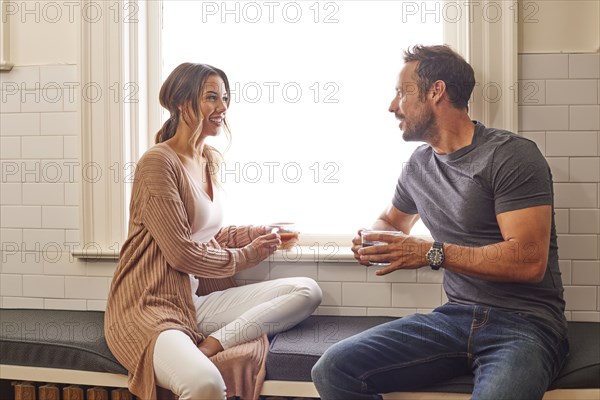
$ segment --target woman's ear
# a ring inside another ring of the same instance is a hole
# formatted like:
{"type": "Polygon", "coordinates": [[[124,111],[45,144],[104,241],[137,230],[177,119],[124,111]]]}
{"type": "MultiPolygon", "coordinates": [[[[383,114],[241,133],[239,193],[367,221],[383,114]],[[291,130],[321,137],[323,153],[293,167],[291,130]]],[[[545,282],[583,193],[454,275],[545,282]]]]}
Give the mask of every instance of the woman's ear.
{"type": "Polygon", "coordinates": [[[189,102],[186,102],[186,103],[178,105],[177,107],[179,111],[179,115],[181,116],[186,115],[188,114],[189,104],[189,102]]]}
{"type": "Polygon", "coordinates": [[[185,124],[188,125],[188,111],[186,105],[178,105],[177,107],[179,116],[179,120],[185,124]]]}
{"type": "Polygon", "coordinates": [[[180,115],[180,121],[183,121],[187,126],[192,127],[198,122],[194,121],[196,120],[196,113],[192,108],[192,103],[189,101],[185,103],[178,106],[179,111],[180,115]]]}

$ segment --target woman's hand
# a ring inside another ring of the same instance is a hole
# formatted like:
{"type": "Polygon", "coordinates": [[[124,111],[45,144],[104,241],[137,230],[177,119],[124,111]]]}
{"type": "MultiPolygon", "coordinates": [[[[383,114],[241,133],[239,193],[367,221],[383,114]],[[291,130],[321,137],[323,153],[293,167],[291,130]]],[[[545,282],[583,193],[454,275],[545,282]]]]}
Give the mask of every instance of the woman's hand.
{"type": "Polygon", "coordinates": [[[268,233],[255,238],[249,245],[245,246],[250,250],[248,256],[250,261],[256,265],[257,264],[266,259],[277,250],[277,248],[281,243],[280,236],[276,233],[268,233]]]}
{"type": "Polygon", "coordinates": [[[256,226],[254,227],[256,232],[260,235],[266,235],[272,232],[272,227],[260,225],[262,226],[256,226]]]}

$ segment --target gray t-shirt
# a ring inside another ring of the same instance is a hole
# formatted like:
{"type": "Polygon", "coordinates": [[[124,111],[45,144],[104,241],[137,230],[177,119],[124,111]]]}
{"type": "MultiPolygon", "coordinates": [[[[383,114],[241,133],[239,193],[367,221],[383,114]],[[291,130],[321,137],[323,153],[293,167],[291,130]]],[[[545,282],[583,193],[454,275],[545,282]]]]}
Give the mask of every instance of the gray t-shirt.
{"type": "MultiPolygon", "coordinates": [[[[446,243],[469,247],[469,251],[483,251],[479,247],[504,241],[495,216],[504,212],[542,205],[553,205],[553,192],[551,172],[546,161],[534,142],[507,131],[487,128],[476,121],[472,144],[447,155],[437,155],[429,145],[419,146],[404,166],[396,188],[393,204],[397,209],[405,213],[419,215],[435,240],[446,243]]],[[[446,270],[444,277],[444,288],[450,301],[463,304],[478,304],[525,314],[532,318],[540,319],[561,334],[566,334],[566,321],[564,315],[563,287],[558,264],[558,248],[553,214],[549,249],[537,249],[532,245],[524,245],[517,249],[520,257],[534,255],[536,251],[549,251],[548,264],[544,278],[540,283],[515,283],[493,282],[446,270]]],[[[492,264],[499,254],[493,250],[485,254],[492,264]]],[[[459,255],[455,253],[453,257],[469,257],[467,253],[459,255]]]]}

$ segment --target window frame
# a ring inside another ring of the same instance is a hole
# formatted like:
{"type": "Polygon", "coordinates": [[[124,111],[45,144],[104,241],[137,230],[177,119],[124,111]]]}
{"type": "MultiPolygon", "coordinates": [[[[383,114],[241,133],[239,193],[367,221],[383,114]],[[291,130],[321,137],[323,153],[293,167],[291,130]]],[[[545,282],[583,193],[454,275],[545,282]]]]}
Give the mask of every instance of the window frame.
{"type": "MultiPolygon", "coordinates": [[[[121,87],[135,88],[137,96],[132,102],[115,102],[111,96],[104,96],[95,103],[81,101],[81,161],[83,166],[95,164],[104,172],[103,179],[93,182],[84,179],[81,184],[80,226],[82,246],[72,252],[74,256],[82,258],[117,258],[120,247],[126,238],[131,168],[142,153],[154,140],[154,134],[160,126],[161,110],[157,100],[162,78],[162,60],[161,44],[162,1],[120,0],[109,2],[93,0],[82,0],[82,8],[90,4],[102,8],[103,15],[110,15],[115,6],[121,10],[136,10],[134,18],[106,18],[100,23],[83,20],[81,24],[80,69],[82,86],[91,83],[97,84],[108,94],[114,82],[121,83],[121,87]]],[[[517,78],[518,18],[511,18],[516,2],[483,0],[475,3],[482,7],[476,7],[454,0],[444,0],[443,6],[463,7],[460,21],[449,21],[445,18],[444,28],[445,42],[462,54],[475,70],[477,82],[481,83],[481,90],[475,90],[472,100],[470,115],[487,125],[518,132],[518,104],[514,95],[518,88],[517,78]],[[482,11],[492,6],[505,17],[499,20],[489,19],[482,11]],[[496,90],[499,96],[491,97],[485,92],[489,89],[496,90]]],[[[308,249],[315,243],[340,249],[346,248],[350,236],[303,234],[301,245],[308,249]]],[[[330,253],[318,251],[304,252],[317,261],[327,261],[330,253]]],[[[350,259],[348,251],[341,251],[334,259],[345,260],[350,259]]]]}
{"type": "Polygon", "coordinates": [[[7,11],[8,4],[6,0],[0,0],[0,28],[1,32],[0,47],[0,71],[11,71],[15,64],[10,61],[10,22],[11,18],[7,11]]]}

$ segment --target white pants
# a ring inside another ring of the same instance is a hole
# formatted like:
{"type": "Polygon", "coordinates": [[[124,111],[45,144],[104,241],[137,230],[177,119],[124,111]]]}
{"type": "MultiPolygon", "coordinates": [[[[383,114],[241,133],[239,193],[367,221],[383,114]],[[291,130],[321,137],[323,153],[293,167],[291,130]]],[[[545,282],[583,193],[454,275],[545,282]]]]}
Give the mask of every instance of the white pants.
{"type": "MultiPolygon", "coordinates": [[[[321,302],[322,295],[321,290],[314,280],[307,278],[285,278],[232,288],[202,296],[200,302],[196,302],[196,312],[199,330],[205,335],[209,335],[220,341],[224,349],[255,339],[265,333],[269,335],[288,329],[300,322],[310,315],[321,302]]],[[[182,400],[213,399],[225,399],[225,384],[217,368],[194,344],[188,336],[178,330],[168,330],[159,334],[155,347],[153,356],[154,368],[157,384],[172,391],[182,400]]]]}

